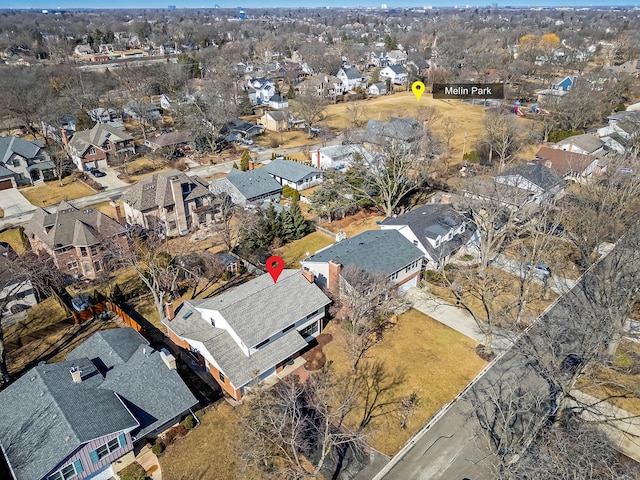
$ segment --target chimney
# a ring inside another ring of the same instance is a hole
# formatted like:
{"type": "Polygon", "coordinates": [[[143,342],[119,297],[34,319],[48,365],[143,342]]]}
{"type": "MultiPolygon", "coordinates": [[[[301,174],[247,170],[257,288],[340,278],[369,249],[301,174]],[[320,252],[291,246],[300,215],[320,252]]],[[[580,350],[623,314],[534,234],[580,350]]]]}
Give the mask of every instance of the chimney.
{"type": "Polygon", "coordinates": [[[319,148],[316,152],[317,156],[317,163],[316,168],[320,169],[321,162],[320,161],[320,151],[319,148]]]}
{"type": "Polygon", "coordinates": [[[305,268],[303,268],[302,271],[303,276],[310,282],[308,283],[314,283],[314,277],[315,279],[313,272],[305,268]]]}
{"type": "Polygon", "coordinates": [[[446,193],[443,193],[441,197],[441,204],[451,204],[451,195],[446,193]]]}
{"type": "Polygon", "coordinates": [[[176,369],[176,360],[174,356],[165,348],[161,348],[160,355],[162,359],[165,364],[169,369],[174,370],[176,369]]]}
{"type": "Polygon", "coordinates": [[[124,225],[125,224],[120,205],[116,202],[111,200],[110,205],[112,209],[113,216],[118,223],[122,225],[124,225]]]}
{"type": "MultiPolygon", "coordinates": [[[[181,235],[188,231],[187,220],[187,214],[184,201],[184,197],[182,189],[182,183],[178,177],[170,177],[169,181],[172,194],[175,205],[174,213],[178,231],[181,235]]],[[[173,232],[167,232],[170,236],[173,232]]]]}
{"type": "Polygon", "coordinates": [[[250,158],[248,168],[250,170],[254,170],[255,166],[254,164],[254,160],[250,158]]]}
{"type": "Polygon", "coordinates": [[[69,139],[65,128],[61,128],[61,138],[65,148],[65,150],[69,151],[69,139]]]}
{"type": "Polygon", "coordinates": [[[173,304],[172,302],[169,302],[165,304],[165,315],[168,320],[173,320],[175,317],[175,313],[174,309],[173,304]]]}
{"type": "Polygon", "coordinates": [[[341,264],[333,260],[330,260],[328,266],[329,266],[328,279],[328,284],[327,286],[330,291],[335,294],[339,294],[339,290],[340,274],[342,266],[341,264]]]}
{"type": "Polygon", "coordinates": [[[72,377],[73,383],[78,384],[82,382],[82,372],[78,366],[72,365],[72,366],[69,371],[72,377]]]}

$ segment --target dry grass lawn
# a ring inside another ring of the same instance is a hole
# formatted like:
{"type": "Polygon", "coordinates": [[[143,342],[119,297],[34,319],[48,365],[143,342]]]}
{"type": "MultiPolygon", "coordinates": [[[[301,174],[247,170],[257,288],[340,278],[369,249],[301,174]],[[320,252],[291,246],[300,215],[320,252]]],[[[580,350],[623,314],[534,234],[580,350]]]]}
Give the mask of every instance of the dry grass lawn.
{"type": "Polygon", "coordinates": [[[320,232],[314,232],[301,239],[292,242],[277,250],[277,254],[281,256],[284,259],[286,268],[300,268],[300,261],[306,257],[306,252],[308,252],[312,255],[317,251],[334,243],[334,239],[320,232]]]}
{"type": "Polygon", "coordinates": [[[64,186],[60,186],[58,180],[53,180],[37,186],[24,188],[20,190],[24,197],[32,204],[37,207],[44,207],[57,204],[64,200],[72,200],[95,194],[96,192],[83,183],[76,179],[73,174],[63,179],[64,186]]]}
{"type": "Polygon", "coordinates": [[[291,131],[279,132],[265,131],[265,134],[259,136],[254,139],[255,143],[266,148],[272,149],[276,151],[280,148],[293,148],[313,145],[317,144],[321,141],[316,137],[308,138],[307,132],[302,130],[289,130],[291,131]]]}
{"type": "Polygon", "coordinates": [[[160,455],[160,464],[164,480],[188,480],[199,479],[236,480],[241,478],[241,466],[236,448],[239,425],[238,420],[233,408],[224,400],[205,412],[198,427],[189,432],[189,434],[168,447],[164,454],[160,455]]]}
{"type": "Polygon", "coordinates": [[[330,223],[325,223],[320,226],[335,233],[343,230],[349,238],[368,230],[379,230],[380,228],[376,222],[384,220],[384,215],[382,215],[365,211],[360,211],[354,215],[346,217],[340,220],[336,220],[330,223]]]}
{"type": "Polygon", "coordinates": [[[170,165],[161,157],[149,157],[145,156],[126,163],[126,170],[128,177],[124,180],[130,183],[136,183],[143,177],[171,169],[170,165]]]}
{"type": "MultiPolygon", "coordinates": [[[[571,242],[565,239],[555,237],[551,238],[549,247],[542,253],[541,261],[551,266],[554,274],[564,278],[576,280],[582,273],[576,262],[580,259],[580,253],[576,246],[571,242]]],[[[522,243],[527,244],[531,240],[524,239],[512,242],[505,250],[505,255],[511,259],[520,260],[521,248],[522,243]]]]}
{"type": "MultiPolygon", "coordinates": [[[[398,325],[384,332],[383,339],[368,352],[370,360],[382,360],[389,370],[404,375],[404,382],[397,392],[397,397],[404,398],[414,391],[419,395],[420,404],[404,430],[399,427],[399,418],[393,414],[373,420],[371,425],[372,431],[368,441],[373,447],[388,455],[394,455],[417,430],[445,404],[453,399],[481,370],[487,364],[474,353],[475,342],[414,309],[409,311],[399,317],[398,325]]],[[[342,326],[332,322],[325,331],[332,334],[334,340],[325,346],[323,350],[338,372],[348,373],[350,363],[345,353],[345,342],[342,326]]]]}
{"type": "Polygon", "coordinates": [[[19,228],[12,228],[0,232],[0,240],[9,243],[14,250],[20,255],[25,252],[25,245],[22,240],[19,228]]]}
{"type": "Polygon", "coordinates": [[[5,214],[3,209],[1,207],[0,209],[0,218],[3,218],[5,214]]]}

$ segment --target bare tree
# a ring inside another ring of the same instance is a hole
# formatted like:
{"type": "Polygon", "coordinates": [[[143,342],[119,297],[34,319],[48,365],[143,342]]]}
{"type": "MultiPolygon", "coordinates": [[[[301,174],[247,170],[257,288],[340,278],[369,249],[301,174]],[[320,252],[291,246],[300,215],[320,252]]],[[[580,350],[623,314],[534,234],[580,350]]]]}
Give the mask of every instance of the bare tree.
{"type": "Polygon", "coordinates": [[[327,100],[322,95],[317,95],[313,89],[306,89],[301,92],[292,103],[293,103],[292,109],[293,113],[302,119],[305,123],[308,133],[308,137],[312,138],[312,127],[318,122],[325,118],[325,112],[327,104],[327,100]]]}
{"type": "Polygon", "coordinates": [[[346,110],[350,121],[352,126],[356,128],[360,127],[363,125],[366,115],[366,111],[364,107],[360,101],[354,99],[346,104],[346,110]]]}
{"type": "Polygon", "coordinates": [[[405,429],[410,419],[420,405],[420,398],[416,391],[412,391],[409,395],[403,398],[400,403],[399,410],[398,408],[400,423],[400,428],[405,429]]]}
{"type": "Polygon", "coordinates": [[[488,146],[489,150],[489,162],[492,162],[494,154],[498,158],[501,172],[514,158],[516,154],[522,147],[523,143],[521,131],[518,124],[510,114],[506,114],[499,110],[495,110],[487,113],[484,123],[486,136],[484,140],[488,146]]]}
{"type": "Polygon", "coordinates": [[[225,266],[218,256],[212,253],[204,251],[205,252],[190,252],[186,254],[174,257],[171,262],[176,263],[179,268],[180,276],[179,280],[189,285],[192,289],[191,298],[195,298],[217,282],[222,276],[226,270],[225,266]]]}

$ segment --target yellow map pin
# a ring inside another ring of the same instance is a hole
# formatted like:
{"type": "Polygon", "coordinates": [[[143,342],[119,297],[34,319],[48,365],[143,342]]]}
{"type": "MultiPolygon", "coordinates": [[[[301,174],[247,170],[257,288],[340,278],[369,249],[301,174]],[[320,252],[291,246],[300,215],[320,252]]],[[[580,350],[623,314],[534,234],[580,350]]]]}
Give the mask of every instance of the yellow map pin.
{"type": "Polygon", "coordinates": [[[412,83],[411,89],[418,101],[421,97],[424,92],[425,88],[425,84],[420,81],[416,81],[412,83]]]}

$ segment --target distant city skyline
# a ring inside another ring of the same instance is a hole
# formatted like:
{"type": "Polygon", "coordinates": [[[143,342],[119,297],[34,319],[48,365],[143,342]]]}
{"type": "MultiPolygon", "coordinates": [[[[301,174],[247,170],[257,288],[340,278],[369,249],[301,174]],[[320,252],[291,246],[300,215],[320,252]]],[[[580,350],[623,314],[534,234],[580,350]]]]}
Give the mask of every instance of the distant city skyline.
{"type": "MultiPolygon", "coordinates": [[[[213,8],[217,5],[225,9],[241,7],[246,9],[259,8],[318,8],[327,7],[338,8],[375,7],[380,8],[382,4],[386,4],[389,8],[431,6],[435,8],[458,7],[484,7],[497,3],[499,8],[510,7],[518,8],[551,7],[561,8],[566,7],[576,8],[583,7],[609,7],[613,6],[630,7],[640,6],[640,0],[563,0],[559,1],[549,0],[509,0],[502,2],[482,2],[446,0],[357,0],[353,1],[337,0],[274,0],[265,2],[258,0],[240,0],[236,3],[229,3],[228,1],[186,0],[179,1],[171,0],[165,2],[161,0],[113,0],[100,6],[103,9],[165,9],[170,5],[174,5],[178,8],[213,8]]],[[[0,9],[46,9],[52,11],[59,9],[74,9],[87,8],[87,1],[73,0],[0,0],[0,9]]]]}

